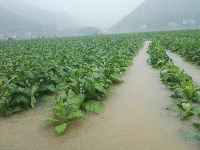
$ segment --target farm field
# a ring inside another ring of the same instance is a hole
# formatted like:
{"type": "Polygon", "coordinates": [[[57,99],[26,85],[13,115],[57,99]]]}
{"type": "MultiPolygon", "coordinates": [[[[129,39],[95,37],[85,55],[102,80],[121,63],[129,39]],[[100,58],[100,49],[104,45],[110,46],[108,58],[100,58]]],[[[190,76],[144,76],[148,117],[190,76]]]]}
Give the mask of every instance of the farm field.
{"type": "MultiPolygon", "coordinates": [[[[200,97],[200,90],[198,82],[199,78],[196,72],[186,75],[187,81],[191,81],[189,85],[195,87],[190,95],[179,94],[177,98],[170,97],[171,93],[164,81],[159,79],[160,74],[159,69],[170,65],[172,57],[176,66],[178,58],[167,56],[165,49],[169,49],[166,44],[163,44],[164,38],[163,33],[142,33],[140,34],[131,34],[105,35],[82,37],[47,39],[20,41],[9,41],[0,43],[0,50],[2,54],[0,57],[0,86],[1,95],[0,112],[2,116],[0,119],[0,128],[1,136],[0,147],[7,149],[66,149],[67,146],[70,149],[149,149],[170,149],[193,150],[197,149],[195,141],[199,142],[199,119],[200,109],[199,105],[200,97]],[[195,132],[195,134],[190,134],[195,140],[186,140],[181,137],[184,130],[195,132]],[[190,117],[190,121],[178,121],[181,119],[190,117]],[[173,108],[179,108],[180,110],[174,112],[173,108]],[[144,42],[147,39],[151,40],[153,44],[150,42],[144,42]],[[192,76],[196,76],[196,80],[192,80],[192,76]],[[170,113],[177,113],[172,117],[170,113]],[[153,65],[152,69],[149,64],[153,65]]],[[[192,65],[187,68],[197,67],[199,59],[195,58],[192,65]]],[[[171,32],[166,32],[168,39],[171,32]]],[[[192,53],[192,57],[199,54],[197,53],[192,53]]],[[[198,74],[198,67],[196,69],[198,74]]]]}
{"type": "MultiPolygon", "coordinates": [[[[200,87],[197,82],[195,82],[190,74],[190,71],[188,74],[182,69],[175,65],[177,64],[167,55],[166,51],[162,45],[160,45],[158,40],[154,40],[150,45],[148,50],[147,52],[149,53],[150,57],[147,61],[153,67],[160,70],[160,78],[161,80],[172,93],[171,95],[175,100],[175,105],[173,105],[167,108],[168,109],[177,112],[177,116],[182,120],[187,120],[191,121],[191,123],[196,129],[195,131],[191,133],[190,137],[196,138],[198,141],[200,136],[199,131],[199,124],[200,126],[199,117],[200,107],[199,103],[200,97],[200,87]]],[[[193,70],[191,74],[192,75],[196,77],[196,76],[193,70]]],[[[200,80],[196,78],[195,77],[196,81],[200,80]]]]}
{"type": "Polygon", "coordinates": [[[176,65],[182,69],[193,78],[194,82],[196,82],[199,86],[200,84],[200,77],[199,79],[200,71],[200,67],[194,65],[194,64],[184,61],[185,60],[178,55],[169,51],[167,51],[167,55],[173,60],[176,65]]]}
{"type": "Polygon", "coordinates": [[[152,35],[157,38],[160,42],[162,46],[166,49],[170,50],[175,53],[176,53],[182,57],[186,60],[189,61],[198,66],[200,66],[200,38],[199,40],[200,35],[200,31],[198,30],[187,30],[183,31],[174,31],[164,32],[160,32],[157,34],[152,35]]]}

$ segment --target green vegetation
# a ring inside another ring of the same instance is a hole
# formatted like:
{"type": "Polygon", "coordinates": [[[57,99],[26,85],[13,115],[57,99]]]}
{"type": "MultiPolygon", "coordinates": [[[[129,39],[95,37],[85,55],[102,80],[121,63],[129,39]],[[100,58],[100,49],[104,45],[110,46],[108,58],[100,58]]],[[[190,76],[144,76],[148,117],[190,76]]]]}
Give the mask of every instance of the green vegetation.
{"type": "Polygon", "coordinates": [[[150,54],[150,58],[146,61],[155,68],[160,68],[167,64],[167,63],[171,61],[171,60],[166,54],[166,52],[164,48],[160,45],[158,41],[153,41],[149,46],[149,50],[146,52],[150,54]]]}
{"type": "Polygon", "coordinates": [[[183,57],[185,60],[190,61],[197,65],[198,66],[200,66],[200,34],[199,30],[187,30],[185,31],[181,31],[165,32],[161,32],[164,34],[159,34],[158,38],[160,39],[161,44],[164,48],[176,53],[183,57]]]}
{"type": "MultiPolygon", "coordinates": [[[[157,68],[161,70],[160,73],[160,77],[162,82],[167,85],[168,88],[172,91],[172,95],[171,96],[175,98],[176,108],[171,107],[167,109],[169,109],[179,111],[179,116],[181,120],[189,119],[193,116],[194,120],[192,120],[192,122],[193,126],[197,128],[197,131],[195,131],[196,135],[198,135],[200,130],[199,129],[199,120],[198,122],[200,115],[200,104],[199,106],[200,100],[200,86],[196,85],[192,79],[191,77],[178,67],[174,65],[174,64],[167,55],[165,50],[164,49],[159,43],[156,39],[149,47],[148,53],[150,54],[150,60],[154,58],[158,58],[153,60],[155,60],[155,62],[150,61],[152,66],[157,68]]],[[[198,138],[199,140],[199,135],[198,138]]]]}
{"type": "Polygon", "coordinates": [[[29,107],[34,107],[35,103],[40,100],[47,100],[55,99],[54,95],[57,100],[55,105],[49,109],[55,114],[55,117],[50,119],[46,119],[46,121],[61,124],[56,126],[55,130],[58,135],[63,133],[69,120],[84,117],[82,110],[84,109],[91,112],[98,113],[101,107],[101,98],[108,94],[108,89],[112,84],[121,82],[120,75],[126,70],[128,66],[132,64],[132,60],[143,43],[142,37],[129,34],[131,35],[122,35],[94,36],[70,38],[59,38],[35,40],[10,41],[2,42],[0,46],[1,55],[0,56],[0,115],[9,115],[15,112],[20,111],[24,108],[29,107]],[[59,96],[64,92],[65,98],[60,100],[59,96]]]}
{"type": "Polygon", "coordinates": [[[149,46],[148,53],[151,57],[146,61],[154,68],[160,69],[160,76],[161,80],[172,92],[171,96],[175,98],[175,106],[169,107],[172,110],[178,110],[180,120],[191,119],[191,124],[196,128],[195,133],[199,134],[200,98],[200,86],[194,83],[191,77],[173,63],[173,61],[166,53],[166,49],[170,49],[198,65],[199,65],[199,30],[189,30],[187,31],[159,32],[132,34],[106,35],[87,36],[85,37],[59,38],[48,39],[24,40],[19,41],[11,40],[5,41],[0,43],[0,115],[6,116],[30,107],[34,107],[37,101],[41,101],[54,100],[56,104],[48,109],[53,112],[53,116],[45,119],[46,122],[55,124],[55,134],[60,135],[64,133],[71,120],[77,119],[85,117],[84,112],[86,111],[94,113],[99,113],[102,106],[102,98],[108,95],[109,88],[114,84],[121,83],[121,76],[132,63],[132,59],[137,53],[145,39],[151,39],[152,43],[149,46]]]}

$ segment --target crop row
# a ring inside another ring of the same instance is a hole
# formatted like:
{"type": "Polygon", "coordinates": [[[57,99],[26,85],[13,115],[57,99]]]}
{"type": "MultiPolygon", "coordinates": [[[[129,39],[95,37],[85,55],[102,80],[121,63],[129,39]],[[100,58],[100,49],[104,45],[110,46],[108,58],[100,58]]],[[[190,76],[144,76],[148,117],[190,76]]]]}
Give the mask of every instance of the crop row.
{"type": "Polygon", "coordinates": [[[150,58],[146,61],[155,68],[161,69],[160,70],[160,77],[162,82],[167,85],[168,88],[172,91],[172,95],[171,96],[175,98],[176,110],[181,112],[179,113],[181,120],[191,118],[192,115],[195,119],[192,124],[197,128],[197,130],[194,136],[195,138],[200,139],[200,120],[199,122],[200,116],[200,86],[196,85],[192,79],[191,77],[178,67],[174,65],[173,61],[168,57],[165,50],[157,40],[154,40],[150,45],[148,51],[150,58]]]}
{"type": "Polygon", "coordinates": [[[200,66],[200,31],[198,30],[188,30],[184,31],[180,31],[164,32],[160,32],[160,33],[153,35],[160,41],[162,46],[166,49],[171,50],[171,51],[176,53],[183,57],[185,60],[190,61],[197,65],[198,66],[200,66]]]}

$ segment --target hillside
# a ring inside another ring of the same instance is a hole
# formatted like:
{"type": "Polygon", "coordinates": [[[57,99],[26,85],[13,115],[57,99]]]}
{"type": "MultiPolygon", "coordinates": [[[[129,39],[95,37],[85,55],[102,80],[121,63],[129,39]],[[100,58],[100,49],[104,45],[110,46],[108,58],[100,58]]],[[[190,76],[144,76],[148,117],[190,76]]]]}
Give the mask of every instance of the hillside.
{"type": "Polygon", "coordinates": [[[24,18],[18,15],[14,14],[7,10],[1,7],[0,8],[0,33],[12,32],[21,31],[25,31],[27,30],[32,32],[36,34],[37,34],[42,32],[44,27],[40,24],[34,21],[31,21],[24,18]]]}
{"type": "MultiPolygon", "coordinates": [[[[57,36],[77,36],[88,35],[97,34],[101,33],[101,30],[97,28],[93,27],[72,28],[68,28],[61,30],[63,29],[58,29],[55,25],[51,24],[43,25],[39,23],[36,21],[34,21],[13,13],[8,10],[3,8],[0,5],[0,35],[10,33],[14,33],[22,31],[28,31],[32,33],[32,36],[40,36],[51,37],[56,35],[57,36]]],[[[59,16],[62,17],[62,16],[63,15],[59,16]]]]}
{"type": "Polygon", "coordinates": [[[19,0],[13,0],[11,1],[5,0],[0,3],[1,7],[8,10],[13,13],[25,18],[29,20],[35,21],[45,26],[51,25],[55,25],[57,29],[62,30],[67,28],[71,29],[80,28],[81,26],[79,22],[71,15],[69,13],[63,12],[55,12],[47,10],[32,6],[19,0]]]}
{"type": "Polygon", "coordinates": [[[200,5],[200,1],[198,0],[146,0],[146,1],[128,15],[124,17],[121,21],[114,25],[109,29],[109,32],[127,32],[142,31],[147,30],[145,31],[160,30],[178,29],[191,28],[195,28],[200,27],[200,11],[199,7],[200,5]],[[183,23],[185,19],[186,23],[183,23]]]}

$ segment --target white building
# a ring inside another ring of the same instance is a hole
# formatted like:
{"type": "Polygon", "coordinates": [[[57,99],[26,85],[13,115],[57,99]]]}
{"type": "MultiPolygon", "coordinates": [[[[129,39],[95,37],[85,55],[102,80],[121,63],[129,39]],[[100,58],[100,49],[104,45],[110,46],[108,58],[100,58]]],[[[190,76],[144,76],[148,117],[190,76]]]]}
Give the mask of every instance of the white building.
{"type": "Polygon", "coordinates": [[[25,38],[30,38],[32,35],[32,33],[28,31],[24,31],[23,33],[25,38]]]}
{"type": "Polygon", "coordinates": [[[139,29],[144,30],[146,30],[147,26],[146,24],[142,25],[141,25],[139,29]]]}
{"type": "Polygon", "coordinates": [[[16,33],[7,33],[7,38],[16,39],[17,37],[16,33]]]}
{"type": "Polygon", "coordinates": [[[31,38],[32,37],[32,33],[28,31],[18,31],[20,32],[16,32],[17,38],[22,39],[31,38]]]}
{"type": "Polygon", "coordinates": [[[171,28],[175,28],[179,25],[175,22],[172,22],[167,25],[171,28]]]}
{"type": "Polygon", "coordinates": [[[187,20],[183,20],[183,25],[195,25],[196,21],[194,19],[191,19],[187,20]]]}

